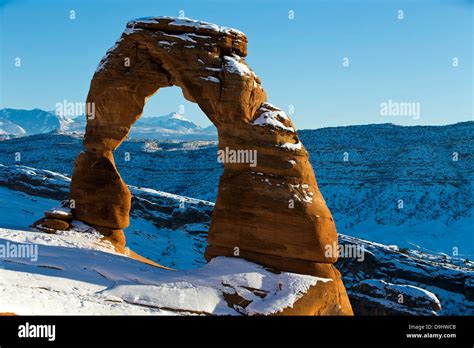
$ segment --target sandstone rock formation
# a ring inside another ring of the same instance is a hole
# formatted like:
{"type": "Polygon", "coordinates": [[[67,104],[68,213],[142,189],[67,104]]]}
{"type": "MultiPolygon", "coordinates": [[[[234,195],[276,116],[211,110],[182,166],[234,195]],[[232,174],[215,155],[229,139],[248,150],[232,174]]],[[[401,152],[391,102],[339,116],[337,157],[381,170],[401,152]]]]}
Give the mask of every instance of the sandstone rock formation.
{"type": "Polygon", "coordinates": [[[305,295],[288,314],[353,314],[338,271],[333,265],[338,255],[326,253],[326,246],[337,243],[337,234],[333,219],[318,188],[308,156],[288,116],[280,109],[268,103],[259,78],[248,66],[244,59],[247,53],[247,37],[236,30],[194,20],[159,17],[131,21],[115,46],[108,51],[94,74],[87,100],[90,106],[84,143],[85,151],[77,158],[71,184],[71,198],[74,203],[74,218],[86,222],[123,245],[121,230],[128,227],[131,195],[116,168],[112,153],[126,138],[133,124],[141,115],[147,99],[163,87],[179,86],[187,100],[197,103],[218,129],[220,150],[238,151],[244,155],[256,154],[257,161],[251,165],[246,161],[225,160],[216,203],[208,236],[207,260],[220,255],[242,257],[274,269],[307,274],[334,279],[324,291],[305,295]]]}

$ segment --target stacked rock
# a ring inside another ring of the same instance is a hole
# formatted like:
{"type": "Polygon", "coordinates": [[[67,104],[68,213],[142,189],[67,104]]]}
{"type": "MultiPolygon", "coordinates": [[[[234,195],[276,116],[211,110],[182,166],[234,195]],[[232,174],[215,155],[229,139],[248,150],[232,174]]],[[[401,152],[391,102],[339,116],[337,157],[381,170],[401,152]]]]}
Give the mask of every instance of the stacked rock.
{"type": "Polygon", "coordinates": [[[34,228],[43,232],[50,233],[56,233],[56,231],[62,231],[69,230],[71,227],[70,223],[71,223],[73,219],[73,215],[69,209],[61,208],[57,208],[52,210],[44,212],[45,217],[37,221],[30,226],[34,228]]]}

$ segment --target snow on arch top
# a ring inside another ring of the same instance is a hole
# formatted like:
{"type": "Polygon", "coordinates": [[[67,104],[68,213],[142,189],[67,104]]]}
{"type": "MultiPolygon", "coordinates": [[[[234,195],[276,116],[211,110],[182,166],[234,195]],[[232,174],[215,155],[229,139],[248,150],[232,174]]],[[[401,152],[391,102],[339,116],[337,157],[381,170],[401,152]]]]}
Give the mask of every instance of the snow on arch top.
{"type": "Polygon", "coordinates": [[[163,16],[156,17],[149,17],[141,18],[129,21],[126,27],[130,29],[141,29],[156,30],[175,33],[193,33],[197,35],[209,36],[218,38],[218,41],[222,43],[224,47],[232,48],[234,52],[243,57],[247,56],[247,45],[248,39],[244,33],[236,29],[221,26],[211,23],[195,20],[188,18],[179,18],[163,16]]]}

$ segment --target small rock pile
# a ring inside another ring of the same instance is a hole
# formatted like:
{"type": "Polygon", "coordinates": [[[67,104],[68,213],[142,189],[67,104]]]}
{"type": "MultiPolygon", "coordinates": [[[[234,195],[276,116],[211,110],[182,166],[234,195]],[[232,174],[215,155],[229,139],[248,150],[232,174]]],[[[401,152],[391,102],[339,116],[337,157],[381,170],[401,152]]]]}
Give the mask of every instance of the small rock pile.
{"type": "Polygon", "coordinates": [[[30,227],[34,228],[38,230],[46,233],[50,233],[54,234],[58,231],[65,231],[71,229],[71,223],[73,219],[73,215],[69,208],[57,208],[44,212],[45,217],[33,223],[30,227]]]}

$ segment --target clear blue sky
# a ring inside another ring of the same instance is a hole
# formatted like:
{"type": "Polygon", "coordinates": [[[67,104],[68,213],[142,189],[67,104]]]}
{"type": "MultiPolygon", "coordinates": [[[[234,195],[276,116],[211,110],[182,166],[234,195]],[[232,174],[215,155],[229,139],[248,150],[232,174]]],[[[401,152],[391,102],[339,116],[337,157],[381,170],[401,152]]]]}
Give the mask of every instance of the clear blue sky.
{"type": "MultiPolygon", "coordinates": [[[[252,0],[228,1],[94,0],[61,1],[45,0],[0,0],[1,22],[1,74],[0,107],[54,109],[56,103],[65,100],[73,102],[85,101],[92,75],[101,58],[120,36],[128,20],[149,16],[178,16],[181,9],[189,17],[239,29],[246,33],[249,39],[249,54],[246,60],[261,79],[271,102],[285,110],[294,104],[295,113],[291,117],[298,128],[314,128],[343,125],[392,122],[398,124],[446,124],[473,119],[473,88],[472,84],[473,36],[472,21],[474,2],[469,0],[395,1],[385,0],[333,1],[274,1],[252,0]],[[421,115],[419,119],[405,116],[380,116],[380,103],[390,100],[420,103],[421,115]],[[75,10],[76,20],[69,20],[69,10],[75,10]],[[398,10],[404,10],[404,20],[397,20],[398,10]],[[15,57],[21,57],[21,68],[15,67],[15,57]],[[452,67],[453,56],[459,59],[459,67],[452,67]],[[349,57],[349,67],[343,67],[343,57],[349,57]],[[287,18],[290,10],[294,10],[294,19],[287,18]]],[[[185,116],[205,126],[210,122],[194,104],[185,102],[179,89],[175,87],[161,90],[151,98],[145,109],[145,116],[161,115],[178,110],[179,104],[185,104],[185,116]]]]}

